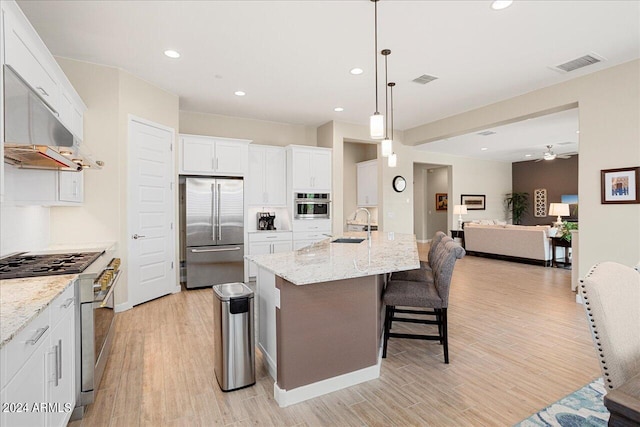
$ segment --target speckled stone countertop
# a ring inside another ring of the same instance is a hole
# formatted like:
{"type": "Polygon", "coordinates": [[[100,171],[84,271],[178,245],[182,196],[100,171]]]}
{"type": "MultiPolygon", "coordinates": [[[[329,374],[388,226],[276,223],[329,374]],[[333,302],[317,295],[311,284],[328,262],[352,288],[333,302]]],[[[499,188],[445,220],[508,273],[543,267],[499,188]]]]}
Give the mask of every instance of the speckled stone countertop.
{"type": "Polygon", "coordinates": [[[34,319],[58,296],[73,283],[77,275],[72,274],[66,275],[34,277],[4,280],[0,280],[0,349],[34,319]]]}
{"type": "MultiPolygon", "coordinates": [[[[333,281],[419,268],[419,260],[415,236],[411,234],[372,232],[372,243],[370,249],[366,240],[360,243],[330,243],[335,237],[293,252],[247,256],[247,259],[296,285],[304,285],[328,281],[333,281]]],[[[367,232],[347,232],[342,237],[357,237],[366,238],[367,232]]]]}

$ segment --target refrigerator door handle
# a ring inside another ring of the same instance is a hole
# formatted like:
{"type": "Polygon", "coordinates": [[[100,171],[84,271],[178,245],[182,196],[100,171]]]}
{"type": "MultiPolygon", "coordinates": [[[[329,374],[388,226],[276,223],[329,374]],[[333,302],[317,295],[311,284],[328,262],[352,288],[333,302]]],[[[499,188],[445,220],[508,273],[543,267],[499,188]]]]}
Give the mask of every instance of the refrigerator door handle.
{"type": "Polygon", "coordinates": [[[236,251],[242,249],[239,247],[234,247],[230,248],[226,248],[208,249],[191,249],[190,251],[193,253],[200,253],[215,252],[219,252],[236,251]]]}
{"type": "Polygon", "coordinates": [[[217,185],[217,213],[218,233],[218,240],[222,240],[222,228],[220,214],[221,208],[220,210],[221,189],[221,185],[219,182],[217,185]]]}
{"type": "Polygon", "coordinates": [[[217,195],[216,190],[216,186],[215,181],[212,185],[211,183],[212,203],[211,209],[212,211],[212,241],[216,242],[216,221],[218,220],[217,213],[217,209],[216,197],[217,195]]]}

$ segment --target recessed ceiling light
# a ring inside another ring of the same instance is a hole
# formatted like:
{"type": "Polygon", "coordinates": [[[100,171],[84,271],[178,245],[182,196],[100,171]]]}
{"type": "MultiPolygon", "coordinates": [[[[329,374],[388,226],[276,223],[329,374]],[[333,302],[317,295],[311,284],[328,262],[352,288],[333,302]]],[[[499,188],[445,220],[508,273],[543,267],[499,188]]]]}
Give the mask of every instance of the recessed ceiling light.
{"type": "Polygon", "coordinates": [[[344,108],[342,107],[335,107],[334,110],[336,112],[340,112],[344,111],[344,108]]]}
{"type": "Polygon", "coordinates": [[[176,59],[180,57],[180,53],[174,50],[165,50],[164,53],[167,57],[171,58],[176,59]]]}
{"type": "Polygon", "coordinates": [[[487,147],[483,147],[482,146],[481,151],[486,151],[489,149],[487,147]]]}
{"type": "Polygon", "coordinates": [[[532,154],[525,154],[525,157],[532,157],[532,154]]]}
{"type": "Polygon", "coordinates": [[[495,10],[501,10],[506,8],[512,5],[513,1],[511,0],[496,0],[491,4],[491,8],[495,10]]]}
{"type": "Polygon", "coordinates": [[[233,93],[237,96],[244,96],[247,94],[243,91],[236,91],[233,93]]]}
{"type": "Polygon", "coordinates": [[[350,70],[350,73],[354,75],[359,75],[363,73],[363,69],[359,68],[354,68],[350,70]]]}

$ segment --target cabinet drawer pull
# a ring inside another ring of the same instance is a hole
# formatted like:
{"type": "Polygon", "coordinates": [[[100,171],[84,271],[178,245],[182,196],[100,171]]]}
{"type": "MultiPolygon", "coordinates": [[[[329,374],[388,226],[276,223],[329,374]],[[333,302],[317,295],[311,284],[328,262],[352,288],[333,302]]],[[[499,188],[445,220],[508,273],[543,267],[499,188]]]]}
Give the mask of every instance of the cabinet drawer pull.
{"type": "Polygon", "coordinates": [[[42,87],[41,86],[37,86],[36,89],[38,89],[43,95],[48,96],[49,96],[49,95],[46,90],[42,87]]]}
{"type": "Polygon", "coordinates": [[[46,326],[37,330],[35,336],[30,339],[25,342],[32,345],[35,345],[44,334],[49,328],[49,325],[46,326]]]}
{"type": "Polygon", "coordinates": [[[74,302],[74,298],[68,298],[61,306],[61,308],[65,309],[69,307],[74,302]]]}
{"type": "Polygon", "coordinates": [[[269,239],[277,238],[279,236],[267,236],[264,238],[269,239]]]}
{"type": "Polygon", "coordinates": [[[57,348],[57,355],[58,353],[57,360],[57,367],[56,369],[57,373],[57,377],[58,379],[62,379],[62,341],[60,338],[57,348]]]}

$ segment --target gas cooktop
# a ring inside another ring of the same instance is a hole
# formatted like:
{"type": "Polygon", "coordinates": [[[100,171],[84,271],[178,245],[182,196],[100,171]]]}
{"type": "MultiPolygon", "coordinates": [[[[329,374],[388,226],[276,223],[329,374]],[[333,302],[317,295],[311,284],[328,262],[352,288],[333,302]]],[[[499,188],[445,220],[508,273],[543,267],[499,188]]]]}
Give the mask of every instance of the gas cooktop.
{"type": "Polygon", "coordinates": [[[103,253],[101,252],[77,252],[71,253],[32,255],[28,253],[22,253],[10,256],[0,259],[0,279],[10,279],[41,276],[71,274],[77,274],[83,271],[103,253]]]}

